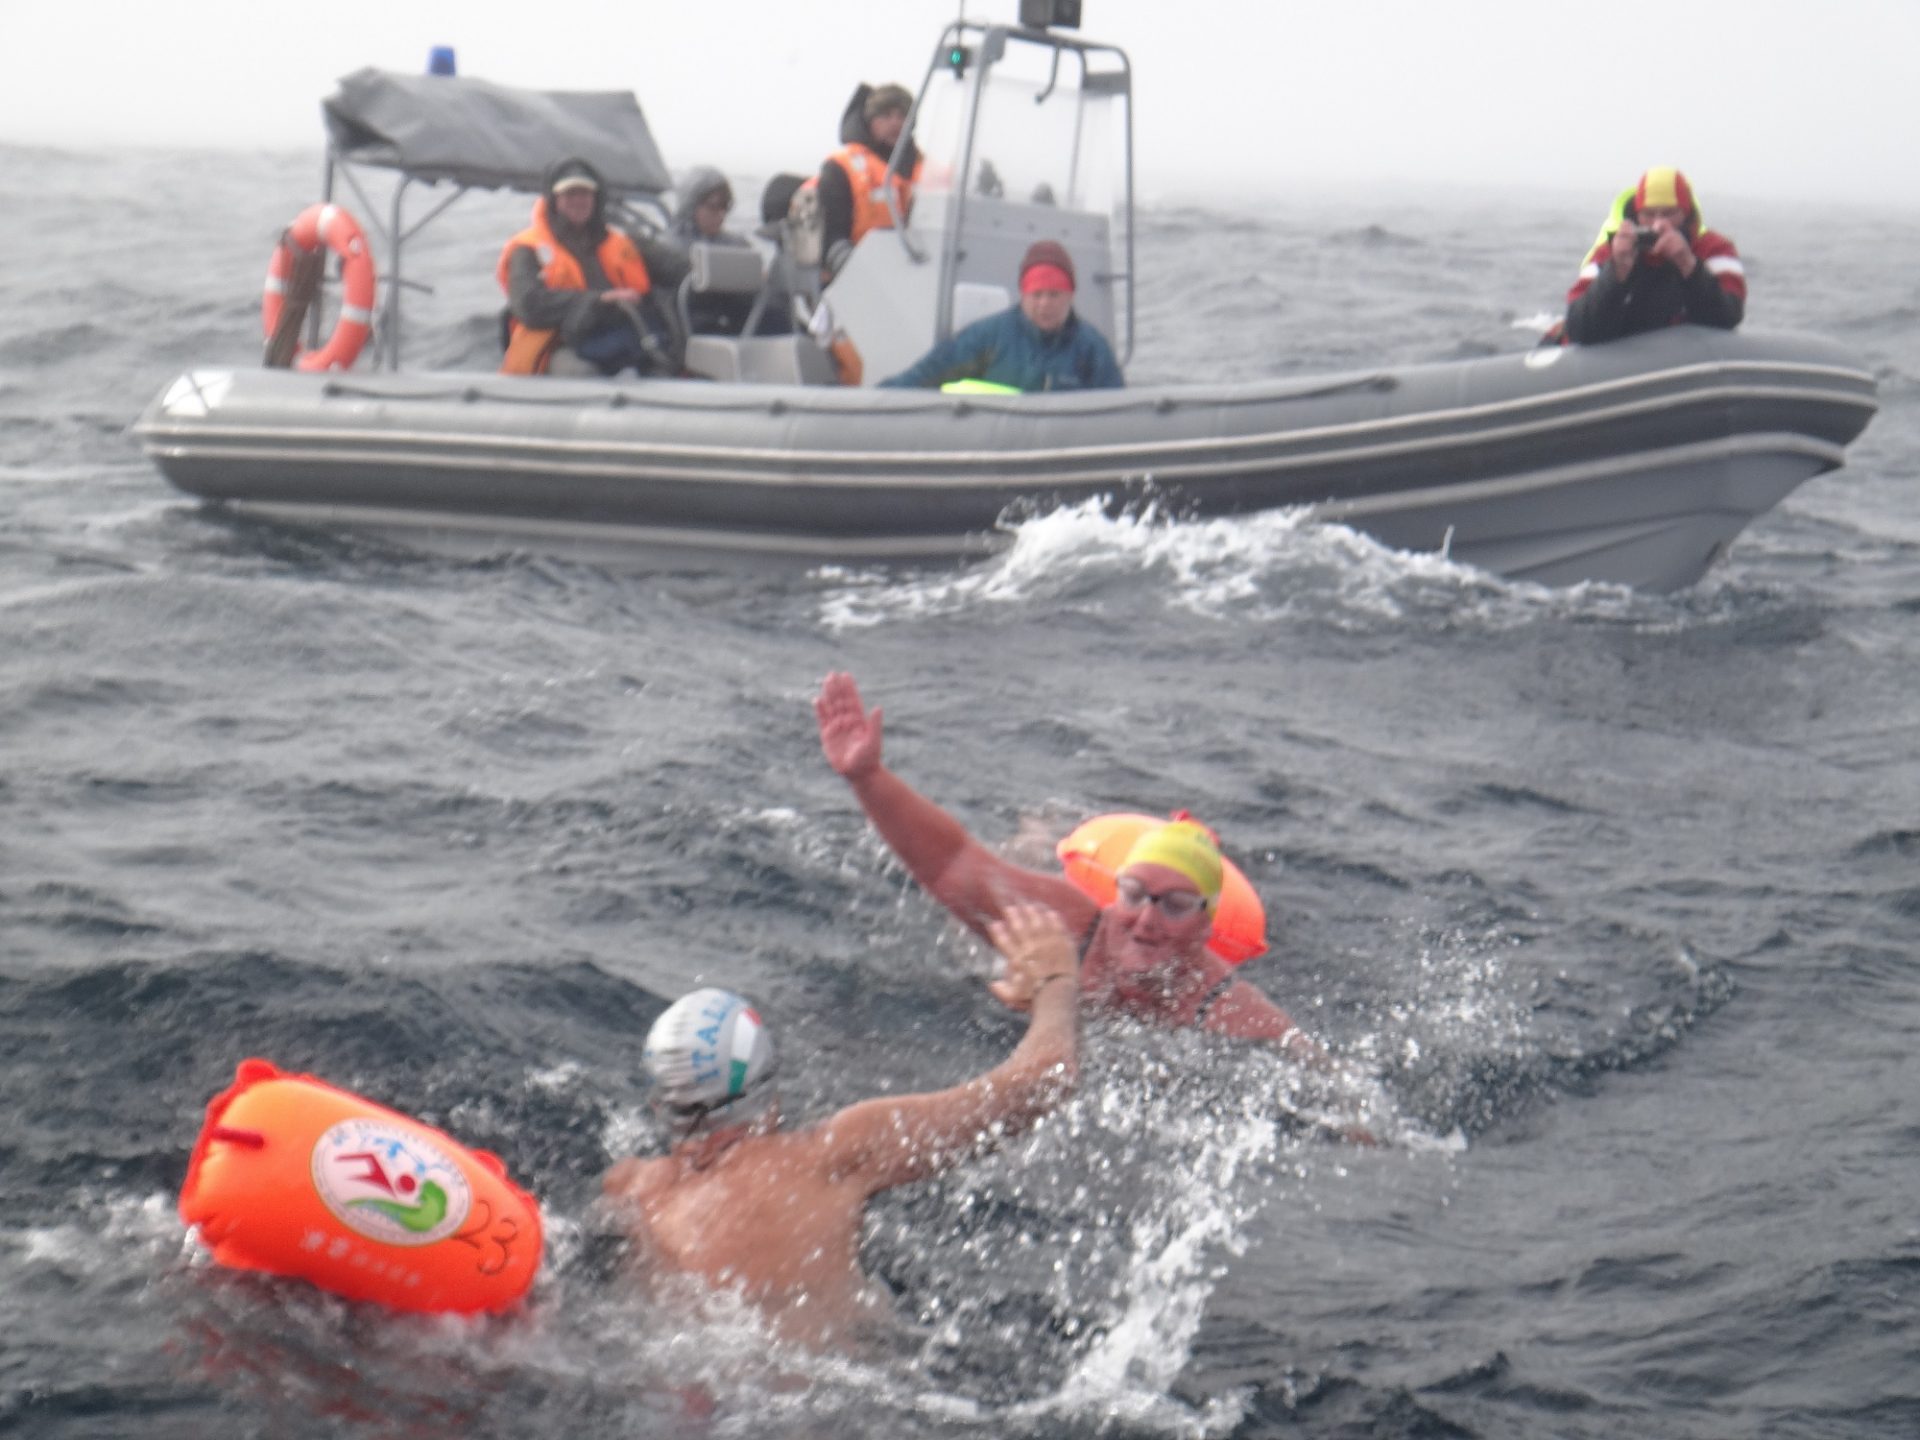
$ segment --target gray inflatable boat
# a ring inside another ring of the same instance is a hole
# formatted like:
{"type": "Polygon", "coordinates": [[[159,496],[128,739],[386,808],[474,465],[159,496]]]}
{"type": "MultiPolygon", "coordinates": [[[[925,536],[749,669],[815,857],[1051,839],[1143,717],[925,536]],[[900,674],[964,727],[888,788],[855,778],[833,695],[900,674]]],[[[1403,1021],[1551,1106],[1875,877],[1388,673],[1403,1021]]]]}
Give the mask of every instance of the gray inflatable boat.
{"type": "MultiPolygon", "coordinates": [[[[1681,329],[1622,342],[1276,382],[1022,396],[880,390],[836,385],[825,349],[807,333],[757,338],[693,337],[686,362],[703,380],[575,380],[399,370],[399,251],[409,182],[530,189],[554,154],[586,152],[582,136],[645,125],[631,99],[524,94],[465,80],[360,74],[329,102],[329,193],[336,164],[387,166],[402,175],[382,237],[389,255],[368,373],[200,369],[172,381],[135,427],[151,460],[182,491],[247,512],[441,542],[831,561],[916,561],[980,554],[1006,539],[1005,522],[1040,507],[1089,502],[1205,518],[1300,506],[1407,550],[1436,551],[1503,575],[1557,584],[1596,580],[1667,591],[1696,581],[1749,522],[1809,478],[1835,468],[1876,410],[1874,379],[1843,349],[1817,337],[1681,329]],[[527,109],[511,126],[475,124],[514,102],[527,109]]],[[[908,217],[865,237],[822,294],[802,296],[816,333],[854,344],[870,377],[902,369],[933,340],[1012,302],[1004,282],[1035,235],[1061,239],[1084,278],[1075,306],[1128,353],[1132,328],[1130,69],[1122,52],[1045,29],[954,24],[937,50],[909,124],[930,165],[908,217]],[[1006,144],[1014,121],[1068,145],[1006,144]]],[[[748,276],[726,272],[739,258],[697,254],[682,293],[764,284],[758,251],[748,276]]],[[[621,188],[638,200],[666,182],[650,140],[630,133],[607,156],[645,157],[621,188]]]]}
{"type": "Polygon", "coordinates": [[[994,545],[1008,513],[1098,497],[1111,506],[1154,504],[1171,516],[1218,516],[1300,505],[1407,550],[1438,550],[1500,574],[1559,584],[1595,578],[1663,591],[1693,583],[1750,521],[1807,479],[1835,467],[1875,409],[1873,380],[1836,347],[1811,337],[1747,335],[1687,327],[1631,341],[1294,382],[1013,397],[674,381],[571,381],[489,375],[351,376],[261,370],[192,372],[175,381],[138,423],[146,451],[181,490],[265,515],[443,539],[464,535],[590,552],[639,546],[846,561],[928,559],[978,553],[994,545]]]}

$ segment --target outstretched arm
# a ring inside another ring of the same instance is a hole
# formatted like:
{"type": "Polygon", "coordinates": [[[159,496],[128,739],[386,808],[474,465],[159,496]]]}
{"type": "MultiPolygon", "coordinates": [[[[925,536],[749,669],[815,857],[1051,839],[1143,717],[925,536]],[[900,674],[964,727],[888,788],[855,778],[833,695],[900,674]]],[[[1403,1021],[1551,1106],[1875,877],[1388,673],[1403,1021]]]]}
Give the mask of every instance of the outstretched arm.
{"type": "Polygon", "coordinates": [[[814,703],[823,750],[830,764],[850,785],[873,825],[917,881],[975,933],[990,939],[988,928],[1010,905],[1025,902],[1053,908],[1070,931],[1080,935],[1091,922],[1097,907],[1066,879],[1025,869],[999,858],[974,839],[955,818],[888,770],[881,761],[883,716],[881,709],[866,710],[852,676],[838,671],[827,676],[814,703]]]}
{"type": "Polygon", "coordinates": [[[980,378],[986,373],[994,358],[991,344],[992,330],[990,322],[976,322],[934,346],[908,368],[880,382],[882,388],[916,388],[937,389],[949,381],[966,378],[980,378]]]}
{"type": "Polygon", "coordinates": [[[1077,1077],[1078,978],[1075,945],[1056,913],[1043,907],[1015,906],[989,927],[992,941],[1007,959],[1007,973],[994,989],[1009,1004],[1031,1014],[1026,1034],[1007,1060],[964,1084],[934,1093],[866,1101],[843,1109],[818,1131],[833,1178],[855,1183],[869,1195],[941,1172],[1026,1130],[1071,1090],[1077,1077]]]}

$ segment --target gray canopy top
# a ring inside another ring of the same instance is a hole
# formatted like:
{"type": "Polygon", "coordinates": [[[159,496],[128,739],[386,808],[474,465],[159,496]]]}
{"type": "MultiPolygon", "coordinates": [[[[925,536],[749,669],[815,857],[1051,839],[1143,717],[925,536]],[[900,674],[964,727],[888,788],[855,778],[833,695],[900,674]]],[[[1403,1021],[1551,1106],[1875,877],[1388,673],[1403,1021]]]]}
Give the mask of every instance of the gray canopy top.
{"type": "Polygon", "coordinates": [[[341,79],[337,93],[322,102],[332,154],[348,163],[392,169],[425,181],[451,181],[464,186],[539,192],[547,169],[562,158],[579,157],[591,162],[614,192],[659,194],[672,188],[671,177],[631,91],[549,92],[518,89],[467,77],[403,74],[365,68],[341,79]]]}

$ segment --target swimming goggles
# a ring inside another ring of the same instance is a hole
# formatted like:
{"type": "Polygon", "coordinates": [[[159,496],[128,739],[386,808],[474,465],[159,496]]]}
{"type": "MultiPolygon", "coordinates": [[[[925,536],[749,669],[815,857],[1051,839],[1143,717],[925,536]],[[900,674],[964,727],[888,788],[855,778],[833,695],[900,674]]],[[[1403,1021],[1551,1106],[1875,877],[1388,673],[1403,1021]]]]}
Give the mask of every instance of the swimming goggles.
{"type": "Polygon", "coordinates": [[[1172,890],[1156,894],[1152,892],[1137,878],[1123,875],[1116,881],[1116,899],[1121,908],[1129,910],[1139,909],[1143,904],[1155,904],[1169,921],[1187,920],[1207,907],[1207,898],[1199,892],[1190,890],[1172,890]]]}

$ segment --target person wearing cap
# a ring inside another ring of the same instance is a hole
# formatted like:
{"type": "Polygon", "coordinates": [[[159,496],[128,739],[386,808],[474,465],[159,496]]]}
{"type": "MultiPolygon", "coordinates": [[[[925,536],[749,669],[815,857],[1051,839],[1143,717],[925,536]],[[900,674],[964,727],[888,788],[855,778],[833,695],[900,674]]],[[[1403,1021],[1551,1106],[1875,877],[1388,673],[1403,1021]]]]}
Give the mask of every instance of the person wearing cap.
{"type": "Polygon", "coordinates": [[[600,174],[589,162],[574,157],[550,168],[542,195],[535,202],[530,225],[505,243],[497,268],[498,281],[508,297],[507,350],[500,370],[509,374],[611,375],[630,368],[644,374],[677,374],[674,327],[658,307],[647,266],[632,238],[605,221],[605,194],[600,174]]]}
{"type": "Polygon", "coordinates": [[[822,218],[821,246],[827,278],[843,264],[848,253],[869,231],[894,228],[896,211],[903,222],[911,207],[913,188],[922,174],[923,160],[904,128],[914,100],[911,92],[899,84],[885,84],[875,88],[859,87],[841,122],[842,147],[823,162],[817,178],[817,195],[822,218]],[[890,187],[886,177],[890,163],[895,165],[890,187]]]}
{"type": "Polygon", "coordinates": [[[1224,870],[1217,840],[1205,826],[1183,815],[1139,836],[1118,868],[1115,901],[1102,908],[1063,875],[1026,869],[995,855],[965,830],[958,820],[912,788],[882,764],[882,711],[866,709],[851,675],[828,674],[815,701],[820,740],[828,763],[847,781],[872,824],[917,881],[970,930],[987,937],[1013,905],[1039,905],[1053,911],[1081,946],[1080,988],[1085,1004],[1170,1028],[1196,1027],[1234,1039],[1265,1043],[1306,1059],[1321,1060],[1322,1052],[1280,1007],[1205,948],[1224,870]]]}
{"type": "Polygon", "coordinates": [[[1057,241],[1041,240],[1028,248],[1018,270],[1019,302],[1007,310],[975,322],[939,344],[905,370],[879,383],[891,388],[938,388],[966,380],[1023,392],[1120,388],[1126,383],[1107,339],[1074,312],[1075,271],[1071,255],[1057,241]]]}
{"type": "Polygon", "coordinates": [[[1731,240],[1703,226],[1700,208],[1686,175],[1671,167],[1654,167],[1643,174],[1634,187],[1621,194],[1569,293],[1563,335],[1571,343],[1593,344],[1685,324],[1732,330],[1743,320],[1746,290],[1743,265],[1731,240]]]}
{"type": "Polygon", "coordinates": [[[1078,1071],[1076,960],[1071,939],[1053,913],[1038,907],[1010,907],[986,932],[1007,961],[994,993],[1029,1017],[1025,1034],[1006,1060],[970,1080],[939,1092],[884,1096],[849,1105],[814,1126],[782,1130],[772,1043],[761,1016],[740,996],[710,987],[681,998],[653,1023],[643,1053],[654,1105],[670,1134],[666,1157],[622,1159],[604,1176],[603,1193],[632,1235],[645,1275],[687,1274],[755,1305],[785,1339],[815,1348],[845,1345],[888,1311],[859,1268],[858,1249],[866,1202],[883,1191],[937,1175],[1029,1128],[1071,1091],[1078,1071]]]}

